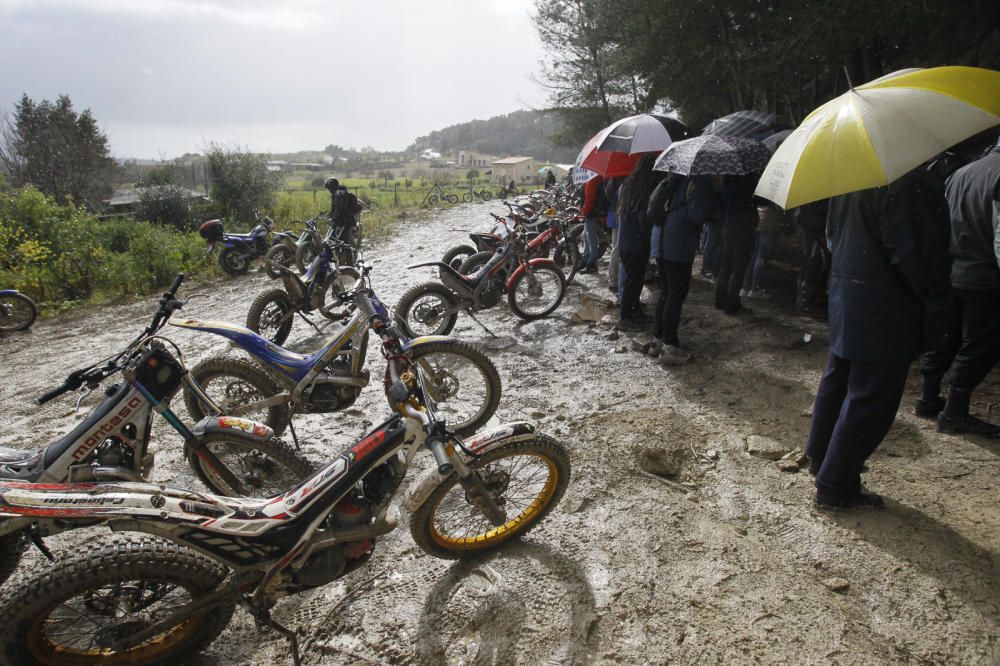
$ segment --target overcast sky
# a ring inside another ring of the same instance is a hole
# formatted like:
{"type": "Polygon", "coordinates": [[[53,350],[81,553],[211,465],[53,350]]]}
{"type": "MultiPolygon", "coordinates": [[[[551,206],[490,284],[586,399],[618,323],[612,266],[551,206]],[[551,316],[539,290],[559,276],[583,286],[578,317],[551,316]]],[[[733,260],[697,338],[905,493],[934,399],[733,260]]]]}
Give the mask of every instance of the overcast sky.
{"type": "Polygon", "coordinates": [[[68,93],[77,111],[89,107],[110,141],[115,156],[169,158],[201,150],[209,140],[271,153],[322,148],[328,144],[394,150],[403,149],[416,137],[449,125],[543,105],[544,92],[533,78],[544,55],[530,20],[530,0],[0,0],[0,110],[9,113],[23,92],[37,101],[68,93]]]}

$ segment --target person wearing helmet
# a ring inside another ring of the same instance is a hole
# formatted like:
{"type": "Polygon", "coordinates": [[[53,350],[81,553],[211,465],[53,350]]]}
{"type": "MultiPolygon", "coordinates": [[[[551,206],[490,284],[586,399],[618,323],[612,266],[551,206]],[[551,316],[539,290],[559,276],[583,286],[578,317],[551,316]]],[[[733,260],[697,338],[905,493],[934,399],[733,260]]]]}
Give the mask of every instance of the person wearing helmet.
{"type": "Polygon", "coordinates": [[[346,187],[341,185],[336,177],[330,177],[324,182],[324,186],[331,194],[330,224],[334,229],[337,238],[353,247],[355,246],[355,232],[358,225],[358,216],[361,208],[356,196],[348,191],[346,187]]]}

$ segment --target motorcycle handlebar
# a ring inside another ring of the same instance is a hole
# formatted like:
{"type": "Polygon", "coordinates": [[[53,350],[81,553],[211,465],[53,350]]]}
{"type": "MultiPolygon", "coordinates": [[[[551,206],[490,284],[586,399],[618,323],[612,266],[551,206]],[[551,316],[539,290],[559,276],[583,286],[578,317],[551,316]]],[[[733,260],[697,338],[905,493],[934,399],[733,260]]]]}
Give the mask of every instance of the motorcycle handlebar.
{"type": "Polygon", "coordinates": [[[185,273],[179,273],[175,278],[173,282],[164,296],[172,299],[174,296],[177,290],[183,282],[186,276],[185,273]]]}

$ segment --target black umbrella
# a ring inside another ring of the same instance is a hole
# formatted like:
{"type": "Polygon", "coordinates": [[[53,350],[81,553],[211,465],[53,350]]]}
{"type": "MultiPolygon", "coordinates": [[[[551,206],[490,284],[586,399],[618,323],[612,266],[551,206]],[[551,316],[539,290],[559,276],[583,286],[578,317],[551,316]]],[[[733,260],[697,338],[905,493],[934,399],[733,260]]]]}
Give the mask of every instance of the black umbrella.
{"type": "Polygon", "coordinates": [[[791,129],[790,125],[774,113],[751,110],[744,110],[735,112],[712,121],[703,130],[702,135],[712,135],[742,137],[752,137],[763,134],[768,134],[779,129],[791,129]]]}

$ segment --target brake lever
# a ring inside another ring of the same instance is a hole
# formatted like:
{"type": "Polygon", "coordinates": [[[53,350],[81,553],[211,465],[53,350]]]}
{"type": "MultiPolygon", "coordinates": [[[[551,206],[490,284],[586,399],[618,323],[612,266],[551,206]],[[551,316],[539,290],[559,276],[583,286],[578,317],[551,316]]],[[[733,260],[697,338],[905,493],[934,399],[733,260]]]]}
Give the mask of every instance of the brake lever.
{"type": "Polygon", "coordinates": [[[99,384],[88,382],[84,389],[80,391],[80,395],[76,401],[74,416],[79,418],[81,404],[85,398],[89,396],[99,384]]]}

